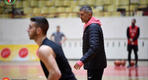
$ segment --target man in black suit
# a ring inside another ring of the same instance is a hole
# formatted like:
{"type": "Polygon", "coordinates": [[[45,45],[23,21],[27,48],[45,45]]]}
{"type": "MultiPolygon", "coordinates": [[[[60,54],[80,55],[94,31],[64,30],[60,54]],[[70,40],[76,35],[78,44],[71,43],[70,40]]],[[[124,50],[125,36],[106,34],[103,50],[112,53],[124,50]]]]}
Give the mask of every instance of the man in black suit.
{"type": "Polygon", "coordinates": [[[88,80],[101,80],[103,75],[104,69],[107,66],[106,57],[104,46],[104,42],[103,33],[101,26],[101,24],[99,20],[92,16],[93,13],[91,7],[89,6],[82,6],[84,7],[80,8],[80,17],[82,21],[82,22],[86,23],[84,25],[83,42],[83,57],[78,61],[77,62],[74,66],[74,68],[78,70],[78,68],[79,70],[84,63],[84,69],[88,70],[87,71],[87,74],[88,80]]]}

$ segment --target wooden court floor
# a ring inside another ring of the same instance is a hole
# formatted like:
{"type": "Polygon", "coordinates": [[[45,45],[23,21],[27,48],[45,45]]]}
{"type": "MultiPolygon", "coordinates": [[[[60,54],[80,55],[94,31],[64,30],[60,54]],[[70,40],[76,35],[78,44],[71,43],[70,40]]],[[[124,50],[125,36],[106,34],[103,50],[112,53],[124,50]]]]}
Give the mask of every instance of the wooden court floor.
{"type": "MultiPolygon", "coordinates": [[[[0,62],[0,80],[46,80],[46,79],[42,70],[40,66],[40,63],[38,62],[0,62]]],[[[148,80],[148,61],[139,61],[139,67],[137,68],[133,67],[129,68],[125,67],[128,65],[125,66],[115,67],[113,63],[113,61],[108,61],[108,65],[104,72],[103,79],[104,80],[148,80]]],[[[74,69],[73,70],[73,65],[74,65],[76,61],[69,61],[73,71],[75,75],[78,80],[87,80],[87,78],[86,71],[82,68],[78,71],[74,69]]]]}

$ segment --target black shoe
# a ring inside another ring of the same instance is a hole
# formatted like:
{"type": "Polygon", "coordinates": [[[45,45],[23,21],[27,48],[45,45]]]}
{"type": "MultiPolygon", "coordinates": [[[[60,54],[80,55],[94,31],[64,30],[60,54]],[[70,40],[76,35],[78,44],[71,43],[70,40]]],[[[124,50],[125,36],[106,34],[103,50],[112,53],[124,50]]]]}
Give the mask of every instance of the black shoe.
{"type": "Polygon", "coordinates": [[[130,68],[131,66],[132,65],[128,65],[127,68],[130,68]]]}

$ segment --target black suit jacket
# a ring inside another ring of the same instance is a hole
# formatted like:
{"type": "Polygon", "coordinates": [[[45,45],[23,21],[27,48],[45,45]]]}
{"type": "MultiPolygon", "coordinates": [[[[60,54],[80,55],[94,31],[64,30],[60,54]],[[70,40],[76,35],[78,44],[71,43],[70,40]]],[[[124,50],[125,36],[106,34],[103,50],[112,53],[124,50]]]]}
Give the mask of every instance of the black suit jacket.
{"type": "Polygon", "coordinates": [[[105,68],[107,65],[105,51],[104,46],[104,42],[103,33],[102,29],[99,24],[96,24],[94,23],[88,26],[87,27],[84,31],[83,36],[83,57],[79,60],[82,61],[84,64],[84,69],[96,69],[105,68]]]}

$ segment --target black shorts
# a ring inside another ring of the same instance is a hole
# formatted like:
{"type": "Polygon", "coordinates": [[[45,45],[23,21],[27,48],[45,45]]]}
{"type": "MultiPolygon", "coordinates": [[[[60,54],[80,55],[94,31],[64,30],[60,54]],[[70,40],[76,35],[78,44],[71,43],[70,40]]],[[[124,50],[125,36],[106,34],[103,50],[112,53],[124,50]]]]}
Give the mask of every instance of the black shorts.
{"type": "Polygon", "coordinates": [[[127,50],[130,51],[133,49],[134,51],[138,51],[138,46],[136,45],[128,45],[127,50]]]}

